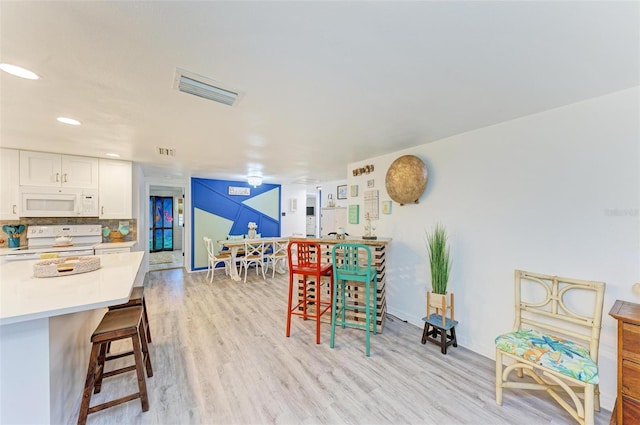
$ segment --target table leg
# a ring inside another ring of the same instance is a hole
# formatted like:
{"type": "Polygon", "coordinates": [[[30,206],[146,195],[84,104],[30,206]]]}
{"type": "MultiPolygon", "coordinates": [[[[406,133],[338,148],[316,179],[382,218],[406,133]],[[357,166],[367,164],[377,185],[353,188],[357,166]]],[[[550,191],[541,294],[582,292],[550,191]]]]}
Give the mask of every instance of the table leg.
{"type": "Polygon", "coordinates": [[[237,255],[239,248],[240,247],[232,247],[230,248],[231,254],[230,275],[231,279],[235,281],[240,281],[241,279],[238,272],[237,265],[236,267],[237,261],[237,255]]]}

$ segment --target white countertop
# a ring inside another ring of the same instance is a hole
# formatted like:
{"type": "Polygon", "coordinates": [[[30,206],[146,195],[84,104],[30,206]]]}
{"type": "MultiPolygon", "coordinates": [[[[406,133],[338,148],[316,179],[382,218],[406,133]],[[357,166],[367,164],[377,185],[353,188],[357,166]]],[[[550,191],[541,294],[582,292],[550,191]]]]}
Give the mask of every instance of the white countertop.
{"type": "MultiPolygon", "coordinates": [[[[5,248],[0,248],[0,256],[6,255],[9,253],[17,250],[17,248],[13,248],[3,247],[5,248]]],[[[21,246],[21,248],[27,247],[25,246],[21,246]]]]}
{"type": "Polygon", "coordinates": [[[121,242],[117,242],[99,243],[92,248],[96,249],[100,249],[121,248],[131,248],[135,246],[137,242],[138,241],[125,241],[121,242]]]}
{"type": "Polygon", "coordinates": [[[44,278],[33,277],[33,265],[39,260],[10,262],[0,265],[0,325],[22,322],[35,319],[94,309],[127,302],[144,255],[143,251],[136,252],[101,255],[101,268],[91,272],[60,277],[44,278]]]}

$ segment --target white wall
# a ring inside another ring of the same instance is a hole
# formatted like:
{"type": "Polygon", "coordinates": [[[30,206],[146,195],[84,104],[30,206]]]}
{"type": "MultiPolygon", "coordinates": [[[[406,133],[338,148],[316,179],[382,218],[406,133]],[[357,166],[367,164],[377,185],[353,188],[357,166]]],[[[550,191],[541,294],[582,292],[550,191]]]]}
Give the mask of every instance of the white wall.
{"type": "Polygon", "coordinates": [[[281,217],[281,236],[300,235],[306,235],[306,187],[303,185],[281,185],[281,211],[286,214],[281,217]],[[291,199],[295,199],[297,203],[296,211],[291,211],[291,199]]]}
{"type": "Polygon", "coordinates": [[[342,200],[337,199],[337,186],[348,184],[346,179],[344,180],[339,180],[324,182],[322,184],[322,194],[321,207],[328,207],[328,195],[332,194],[334,202],[336,207],[344,207],[348,204],[348,199],[342,200]]]}
{"type": "MultiPolygon", "coordinates": [[[[281,205],[282,211],[287,214],[281,218],[281,233],[283,236],[296,235],[302,236],[307,234],[306,223],[306,209],[308,197],[317,198],[317,188],[303,185],[282,185],[281,205]],[[290,199],[297,199],[297,208],[296,212],[290,212],[290,199]]],[[[328,202],[327,197],[328,193],[333,193],[334,201],[336,201],[336,206],[341,206],[346,205],[346,200],[337,201],[336,196],[336,189],[337,185],[346,184],[346,180],[340,180],[338,181],[324,182],[322,185],[322,206],[327,206],[328,202]]],[[[320,216],[316,204],[316,218],[320,216]]]]}
{"type": "Polygon", "coordinates": [[[144,220],[148,215],[148,197],[145,197],[146,189],[145,177],[140,164],[134,162],[132,168],[132,182],[133,190],[132,211],[133,217],[137,217],[137,243],[135,250],[145,252],[141,267],[141,273],[146,274],[148,270],[148,235],[148,220],[144,220]]]}
{"type": "MultiPolygon", "coordinates": [[[[613,407],[616,385],[616,323],[607,313],[616,299],[640,302],[640,297],[631,292],[631,284],[640,281],[640,153],[639,110],[640,88],[630,89],[492,126],[407,150],[350,164],[348,184],[359,184],[360,197],[348,199],[348,204],[362,203],[367,179],[374,179],[382,201],[390,199],[384,187],[384,177],[390,164],[402,154],[413,154],[424,160],[429,172],[427,187],[418,204],[401,206],[394,202],[391,215],[381,215],[376,224],[376,235],[392,237],[387,266],[387,302],[388,312],[421,327],[425,309],[425,293],[430,286],[424,235],[438,221],[447,226],[452,247],[453,267],[449,289],[455,293],[456,318],[460,323],[456,333],[460,344],[490,358],[494,356],[494,338],[513,327],[513,270],[517,269],[607,282],[600,350],[600,375],[603,408],[613,407]],[[376,172],[353,178],[351,169],[374,163],[376,172]]],[[[347,225],[348,233],[361,235],[364,226],[361,212],[360,225],[347,225]]]]}

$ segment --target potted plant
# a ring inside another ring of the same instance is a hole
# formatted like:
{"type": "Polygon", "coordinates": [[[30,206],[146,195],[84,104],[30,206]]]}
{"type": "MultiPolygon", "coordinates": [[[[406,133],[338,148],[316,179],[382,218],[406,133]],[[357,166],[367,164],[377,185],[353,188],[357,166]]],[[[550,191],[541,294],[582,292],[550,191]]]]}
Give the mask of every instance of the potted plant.
{"type": "Polygon", "coordinates": [[[436,294],[446,294],[451,265],[450,252],[447,239],[447,233],[445,227],[441,224],[436,224],[432,232],[427,234],[427,246],[429,257],[430,269],[431,273],[432,291],[436,294]]]}
{"type": "Polygon", "coordinates": [[[447,294],[447,287],[451,269],[451,258],[446,229],[441,223],[436,224],[431,233],[426,233],[426,241],[429,259],[431,277],[432,291],[427,293],[427,316],[429,316],[429,308],[436,308],[436,314],[441,314],[443,325],[447,316],[447,310],[450,310],[450,319],[453,320],[453,293],[447,294]]]}

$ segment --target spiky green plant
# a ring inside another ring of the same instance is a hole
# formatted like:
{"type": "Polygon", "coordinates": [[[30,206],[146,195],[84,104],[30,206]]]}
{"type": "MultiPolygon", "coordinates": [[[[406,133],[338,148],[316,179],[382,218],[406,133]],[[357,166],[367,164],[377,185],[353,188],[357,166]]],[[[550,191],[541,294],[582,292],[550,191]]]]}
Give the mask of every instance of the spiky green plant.
{"type": "Polygon", "coordinates": [[[432,232],[426,234],[427,247],[428,251],[431,271],[432,289],[434,293],[443,294],[447,293],[447,287],[451,266],[451,261],[449,247],[447,243],[447,235],[445,227],[441,224],[436,224],[432,232]]]}

